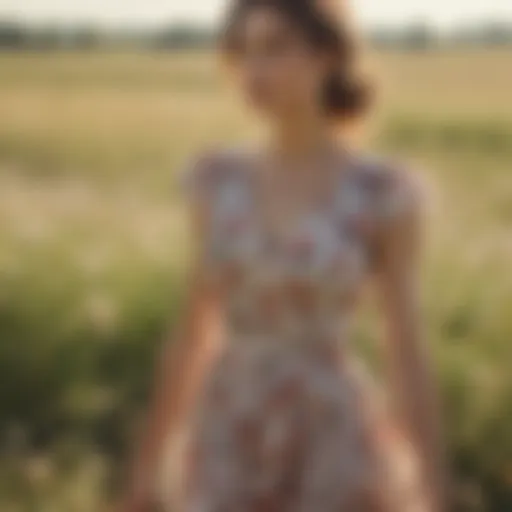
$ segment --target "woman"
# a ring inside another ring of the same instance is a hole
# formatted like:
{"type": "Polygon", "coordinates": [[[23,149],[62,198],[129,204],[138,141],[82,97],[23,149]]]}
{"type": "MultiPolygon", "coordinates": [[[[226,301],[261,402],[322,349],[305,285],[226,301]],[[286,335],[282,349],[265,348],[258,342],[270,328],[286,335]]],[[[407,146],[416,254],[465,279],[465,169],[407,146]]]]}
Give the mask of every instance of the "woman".
{"type": "Polygon", "coordinates": [[[436,402],[418,320],[417,273],[420,212],[417,187],[406,171],[388,163],[359,155],[335,139],[335,129],[361,118],[370,104],[370,90],[357,76],[357,46],[345,15],[340,18],[333,2],[309,0],[235,0],[223,38],[223,49],[251,106],[263,114],[271,128],[271,143],[262,151],[219,151],[202,157],[187,176],[194,229],[199,245],[188,313],[184,320],[182,340],[165,354],[147,432],[134,468],[124,512],[147,511],[165,438],[176,436],[180,427],[188,420],[190,432],[184,475],[183,512],[404,512],[439,511],[442,507],[442,468],[436,402]],[[386,322],[393,414],[387,412],[366,377],[347,353],[350,321],[359,292],[367,281],[373,283],[380,294],[386,322]]]}

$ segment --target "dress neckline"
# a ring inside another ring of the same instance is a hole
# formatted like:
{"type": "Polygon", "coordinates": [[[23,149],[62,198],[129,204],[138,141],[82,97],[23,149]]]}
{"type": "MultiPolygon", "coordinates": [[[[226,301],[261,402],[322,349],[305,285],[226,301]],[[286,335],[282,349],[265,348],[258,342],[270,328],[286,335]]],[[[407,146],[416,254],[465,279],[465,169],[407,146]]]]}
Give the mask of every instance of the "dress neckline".
{"type": "Polygon", "coordinates": [[[279,238],[291,229],[310,219],[321,217],[329,218],[329,216],[336,217],[336,209],[356,172],[357,167],[353,153],[347,150],[338,149],[336,154],[332,155],[330,184],[326,184],[324,189],[318,196],[324,195],[323,199],[317,198],[312,200],[310,205],[306,207],[288,224],[279,224],[273,217],[265,194],[269,192],[263,189],[267,186],[262,179],[262,172],[271,172],[265,169],[265,153],[254,154],[246,168],[253,213],[263,235],[272,239],[279,238]]]}

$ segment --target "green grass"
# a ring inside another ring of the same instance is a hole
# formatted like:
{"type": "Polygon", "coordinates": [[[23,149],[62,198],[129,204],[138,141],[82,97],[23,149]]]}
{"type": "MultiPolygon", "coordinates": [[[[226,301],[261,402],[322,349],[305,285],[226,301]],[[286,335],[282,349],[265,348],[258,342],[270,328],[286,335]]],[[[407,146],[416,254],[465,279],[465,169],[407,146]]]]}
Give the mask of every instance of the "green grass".
{"type": "MultiPolygon", "coordinates": [[[[256,131],[214,70],[213,59],[207,55],[4,54],[0,56],[0,460],[0,508],[7,512],[100,510],[107,506],[147,393],[155,348],[180,317],[188,246],[183,211],[176,184],[175,172],[197,149],[247,138],[256,131]]],[[[423,168],[429,196],[428,251],[424,277],[427,329],[440,372],[451,459],[456,476],[454,488],[462,512],[505,512],[512,509],[512,379],[509,368],[512,357],[512,118],[510,53],[391,54],[375,56],[383,77],[383,105],[375,121],[371,145],[383,152],[403,155],[423,168]]],[[[363,326],[360,335],[361,346],[375,346],[375,329],[363,326]]]]}

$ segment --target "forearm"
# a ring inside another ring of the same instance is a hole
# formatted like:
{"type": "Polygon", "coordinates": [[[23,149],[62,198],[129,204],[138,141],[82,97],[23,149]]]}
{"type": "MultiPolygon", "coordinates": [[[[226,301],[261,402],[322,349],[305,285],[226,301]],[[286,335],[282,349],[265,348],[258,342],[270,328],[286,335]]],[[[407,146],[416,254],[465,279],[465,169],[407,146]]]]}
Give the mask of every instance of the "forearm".
{"type": "Polygon", "coordinates": [[[435,502],[441,503],[445,501],[446,472],[446,465],[442,435],[439,399],[432,368],[427,354],[423,351],[418,350],[418,344],[408,343],[397,358],[396,367],[394,371],[396,394],[401,417],[421,460],[427,484],[434,495],[435,502]]]}
{"type": "Polygon", "coordinates": [[[156,479],[161,453],[167,439],[172,436],[181,423],[191,402],[195,387],[190,375],[184,375],[183,368],[188,367],[191,371],[193,366],[187,363],[183,354],[178,354],[179,347],[173,347],[175,353],[171,354],[172,363],[160,369],[157,379],[154,393],[143,428],[142,437],[130,469],[129,484],[131,492],[137,495],[146,495],[151,493],[153,485],[156,479]]]}
{"type": "Polygon", "coordinates": [[[168,439],[172,439],[179,431],[198,397],[206,376],[219,348],[218,341],[220,337],[218,315],[208,295],[201,293],[199,299],[195,300],[184,323],[184,328],[179,340],[166,346],[158,364],[157,374],[152,401],[150,406],[142,439],[131,470],[130,479],[130,492],[140,496],[151,493],[157,474],[162,452],[168,439]]]}

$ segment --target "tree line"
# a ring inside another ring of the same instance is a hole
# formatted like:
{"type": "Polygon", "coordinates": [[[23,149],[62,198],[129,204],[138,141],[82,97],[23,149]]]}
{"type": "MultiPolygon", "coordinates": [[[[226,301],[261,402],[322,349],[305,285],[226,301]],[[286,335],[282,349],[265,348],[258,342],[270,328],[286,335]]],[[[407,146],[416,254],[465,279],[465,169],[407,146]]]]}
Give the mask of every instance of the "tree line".
{"type": "MultiPolygon", "coordinates": [[[[0,49],[13,50],[40,50],[116,48],[167,49],[207,48],[215,43],[217,33],[208,27],[186,23],[175,23],[159,29],[122,29],[112,30],[101,29],[93,25],[58,25],[34,26],[0,18],[0,49]]],[[[399,27],[379,27],[368,31],[366,35],[369,42],[375,47],[419,50],[451,46],[472,46],[487,47],[512,45],[512,22],[490,21],[476,25],[456,28],[448,32],[441,32],[427,23],[414,23],[399,27]]]]}

